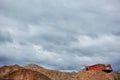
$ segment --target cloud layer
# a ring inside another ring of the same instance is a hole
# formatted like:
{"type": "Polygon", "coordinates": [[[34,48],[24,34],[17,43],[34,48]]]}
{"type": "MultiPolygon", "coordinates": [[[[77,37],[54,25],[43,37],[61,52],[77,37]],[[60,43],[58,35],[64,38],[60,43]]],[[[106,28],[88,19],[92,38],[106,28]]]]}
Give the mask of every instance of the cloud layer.
{"type": "Polygon", "coordinates": [[[19,1],[13,0],[12,1],[6,0],[0,0],[0,61],[1,59],[0,65],[9,64],[19,64],[23,65],[29,63],[35,63],[39,64],[48,68],[60,70],[79,70],[85,66],[85,65],[89,65],[99,63],[104,63],[108,64],[108,63],[112,64],[114,70],[118,70],[118,69],[120,65],[119,59],[120,60],[119,56],[120,56],[119,52],[120,52],[120,12],[119,6],[120,2],[119,0],[102,0],[98,1],[94,0],[89,1],[89,0],[53,0],[23,0],[19,1]]]}

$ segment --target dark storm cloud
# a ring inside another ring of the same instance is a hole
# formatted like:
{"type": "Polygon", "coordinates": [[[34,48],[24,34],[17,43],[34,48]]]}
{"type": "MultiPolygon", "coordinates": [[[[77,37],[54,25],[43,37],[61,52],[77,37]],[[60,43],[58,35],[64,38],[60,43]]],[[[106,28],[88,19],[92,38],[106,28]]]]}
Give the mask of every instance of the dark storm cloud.
{"type": "Polygon", "coordinates": [[[0,56],[0,61],[3,62],[2,64],[5,62],[3,61],[8,61],[9,59],[8,58],[4,56],[0,56]]]}
{"type": "Polygon", "coordinates": [[[10,32],[6,32],[5,30],[5,32],[0,30],[0,43],[13,42],[13,41],[10,34],[8,33],[10,32]]]}
{"type": "Polygon", "coordinates": [[[13,65],[14,64],[15,64],[16,59],[15,61],[14,59],[7,56],[2,55],[4,56],[0,55],[0,66],[4,64],[5,65],[11,65],[11,61],[13,65]]]}
{"type": "Polygon", "coordinates": [[[74,70],[74,69],[78,70],[84,66],[99,63],[110,63],[117,66],[119,65],[119,57],[120,47],[119,40],[120,42],[120,37],[119,32],[120,34],[120,8],[119,10],[120,4],[119,6],[120,1],[118,0],[103,0],[99,1],[93,0],[92,1],[88,0],[75,0],[77,1],[71,0],[37,0],[31,1],[33,0],[23,0],[19,1],[13,0],[12,1],[6,0],[0,0],[0,32],[0,43],[4,44],[0,45],[0,56],[3,61],[2,65],[6,62],[10,64],[16,63],[21,64],[33,63],[37,63],[43,66],[49,67],[55,69],[63,70],[68,69],[74,70]],[[11,58],[15,58],[12,61],[11,58]],[[8,55],[10,56],[8,60],[8,55]]]}

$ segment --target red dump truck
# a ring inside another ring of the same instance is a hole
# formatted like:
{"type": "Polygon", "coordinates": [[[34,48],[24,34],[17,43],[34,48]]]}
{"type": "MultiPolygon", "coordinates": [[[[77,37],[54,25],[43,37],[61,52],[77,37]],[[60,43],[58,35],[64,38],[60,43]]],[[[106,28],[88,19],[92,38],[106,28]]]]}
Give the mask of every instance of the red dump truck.
{"type": "Polygon", "coordinates": [[[86,66],[85,67],[83,70],[89,71],[92,70],[103,71],[108,73],[112,71],[112,68],[110,64],[94,64],[96,65],[86,66]]]}

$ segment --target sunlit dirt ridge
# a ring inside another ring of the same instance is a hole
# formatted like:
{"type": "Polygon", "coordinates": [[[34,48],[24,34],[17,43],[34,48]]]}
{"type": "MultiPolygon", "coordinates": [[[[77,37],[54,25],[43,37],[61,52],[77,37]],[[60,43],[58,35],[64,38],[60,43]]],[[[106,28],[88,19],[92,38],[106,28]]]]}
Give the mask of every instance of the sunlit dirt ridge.
{"type": "Polygon", "coordinates": [[[35,64],[28,64],[24,66],[15,65],[3,66],[0,67],[0,80],[114,80],[114,78],[116,75],[120,75],[119,73],[107,73],[100,70],[81,70],[77,72],[63,72],[55,70],[52,70],[46,69],[43,67],[39,66],[35,64]]]}

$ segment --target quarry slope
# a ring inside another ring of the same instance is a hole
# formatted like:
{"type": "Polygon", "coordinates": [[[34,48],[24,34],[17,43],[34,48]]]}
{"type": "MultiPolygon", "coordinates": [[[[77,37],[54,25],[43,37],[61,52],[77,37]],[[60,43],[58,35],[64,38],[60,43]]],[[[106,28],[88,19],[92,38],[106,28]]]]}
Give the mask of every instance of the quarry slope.
{"type": "Polygon", "coordinates": [[[118,76],[119,74],[120,76],[120,73],[106,73],[102,71],[86,71],[70,72],[63,72],[55,70],[50,70],[43,67],[39,66],[35,64],[28,64],[24,66],[15,65],[5,66],[0,67],[0,80],[4,79],[5,80],[5,79],[9,80],[7,79],[16,80],[114,80],[114,77],[118,76]]]}

